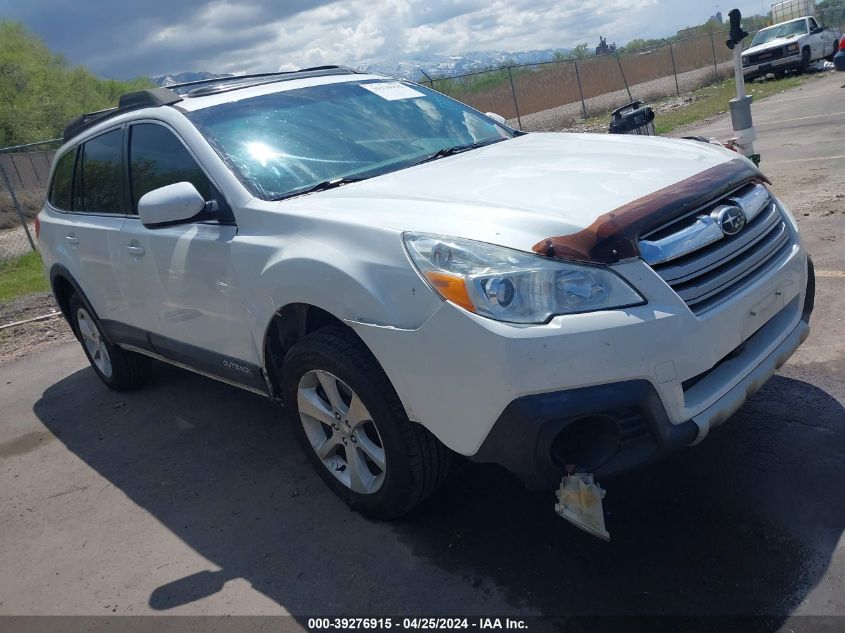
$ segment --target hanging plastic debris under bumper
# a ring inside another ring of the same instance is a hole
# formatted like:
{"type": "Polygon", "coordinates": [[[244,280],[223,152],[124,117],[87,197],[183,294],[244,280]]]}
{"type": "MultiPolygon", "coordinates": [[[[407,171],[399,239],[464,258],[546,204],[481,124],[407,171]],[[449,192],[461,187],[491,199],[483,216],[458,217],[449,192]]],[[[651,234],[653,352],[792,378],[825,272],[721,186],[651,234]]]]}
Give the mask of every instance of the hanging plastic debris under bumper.
{"type": "Polygon", "coordinates": [[[577,527],[603,540],[610,541],[610,536],[605,527],[604,513],[602,500],[607,492],[594,482],[593,475],[588,473],[576,473],[571,475],[564,476],[556,493],[558,501],[555,505],[555,510],[557,514],[577,527]]]}

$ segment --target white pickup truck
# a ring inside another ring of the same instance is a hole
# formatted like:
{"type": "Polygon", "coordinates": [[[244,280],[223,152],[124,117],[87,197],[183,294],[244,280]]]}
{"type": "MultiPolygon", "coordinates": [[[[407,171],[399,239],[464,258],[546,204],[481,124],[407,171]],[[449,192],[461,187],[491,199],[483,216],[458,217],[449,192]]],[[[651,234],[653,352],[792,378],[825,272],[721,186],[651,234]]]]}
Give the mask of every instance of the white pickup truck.
{"type": "Polygon", "coordinates": [[[789,70],[795,70],[801,73],[805,72],[813,61],[832,57],[837,51],[841,31],[837,28],[825,28],[817,23],[816,18],[810,16],[791,20],[760,30],[753,39],[750,48],[742,53],[744,77],[749,80],[763,76],[769,73],[782,74],[789,70]]]}

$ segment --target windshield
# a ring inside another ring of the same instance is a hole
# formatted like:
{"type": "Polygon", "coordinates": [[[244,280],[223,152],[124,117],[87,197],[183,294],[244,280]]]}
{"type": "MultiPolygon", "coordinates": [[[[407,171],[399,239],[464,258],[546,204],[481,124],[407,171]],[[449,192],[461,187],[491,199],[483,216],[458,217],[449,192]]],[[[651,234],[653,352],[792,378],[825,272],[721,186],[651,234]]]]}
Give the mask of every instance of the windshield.
{"type": "Polygon", "coordinates": [[[244,184],[259,198],[273,200],[304,192],[316,185],[337,179],[359,179],[398,170],[424,160],[440,150],[468,145],[489,143],[512,137],[512,132],[468,107],[439,93],[414,84],[390,80],[365,80],[321,85],[278,92],[215,106],[189,113],[188,117],[215,148],[244,184]]]}
{"type": "Polygon", "coordinates": [[[798,20],[800,21],[790,22],[760,30],[755,36],[752,41],[752,46],[766,43],[777,38],[788,37],[796,35],[802,35],[808,33],[806,20],[798,20]]]}

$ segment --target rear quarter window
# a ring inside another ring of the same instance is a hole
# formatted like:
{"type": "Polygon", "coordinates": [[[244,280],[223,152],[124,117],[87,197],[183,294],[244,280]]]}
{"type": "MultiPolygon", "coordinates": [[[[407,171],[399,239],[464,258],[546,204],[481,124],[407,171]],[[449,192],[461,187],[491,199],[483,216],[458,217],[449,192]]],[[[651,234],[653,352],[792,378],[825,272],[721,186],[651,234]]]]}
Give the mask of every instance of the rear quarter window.
{"type": "Polygon", "coordinates": [[[72,185],[76,155],[76,147],[61,156],[56,165],[49,191],[48,199],[50,203],[54,208],[67,211],[71,210],[72,204],[72,185]]]}

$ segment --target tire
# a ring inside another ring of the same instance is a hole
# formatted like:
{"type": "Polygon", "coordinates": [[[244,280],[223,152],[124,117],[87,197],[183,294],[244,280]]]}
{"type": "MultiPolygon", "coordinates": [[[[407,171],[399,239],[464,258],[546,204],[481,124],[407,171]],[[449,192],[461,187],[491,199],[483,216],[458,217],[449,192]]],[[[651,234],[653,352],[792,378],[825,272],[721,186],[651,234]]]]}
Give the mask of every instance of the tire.
{"type": "Polygon", "coordinates": [[[151,362],[149,358],[140,354],[130,352],[108,342],[103,335],[99,320],[88,304],[75,290],[71,295],[68,302],[72,327],[93,369],[103,383],[113,390],[124,391],[138,387],[147,381],[151,373],[151,362]]]}
{"type": "Polygon", "coordinates": [[[810,52],[809,48],[804,48],[802,51],[802,59],[799,67],[796,74],[801,75],[805,74],[808,70],[811,62],[810,57],[810,52]]]}
{"type": "Polygon", "coordinates": [[[313,332],[292,346],[285,357],[282,377],[284,401],[299,442],[312,464],[328,487],[354,509],[373,518],[392,519],[407,514],[433,493],[447,476],[452,453],[425,428],[409,420],[397,395],[384,372],[364,344],[349,331],[341,327],[332,326],[313,332]]]}

